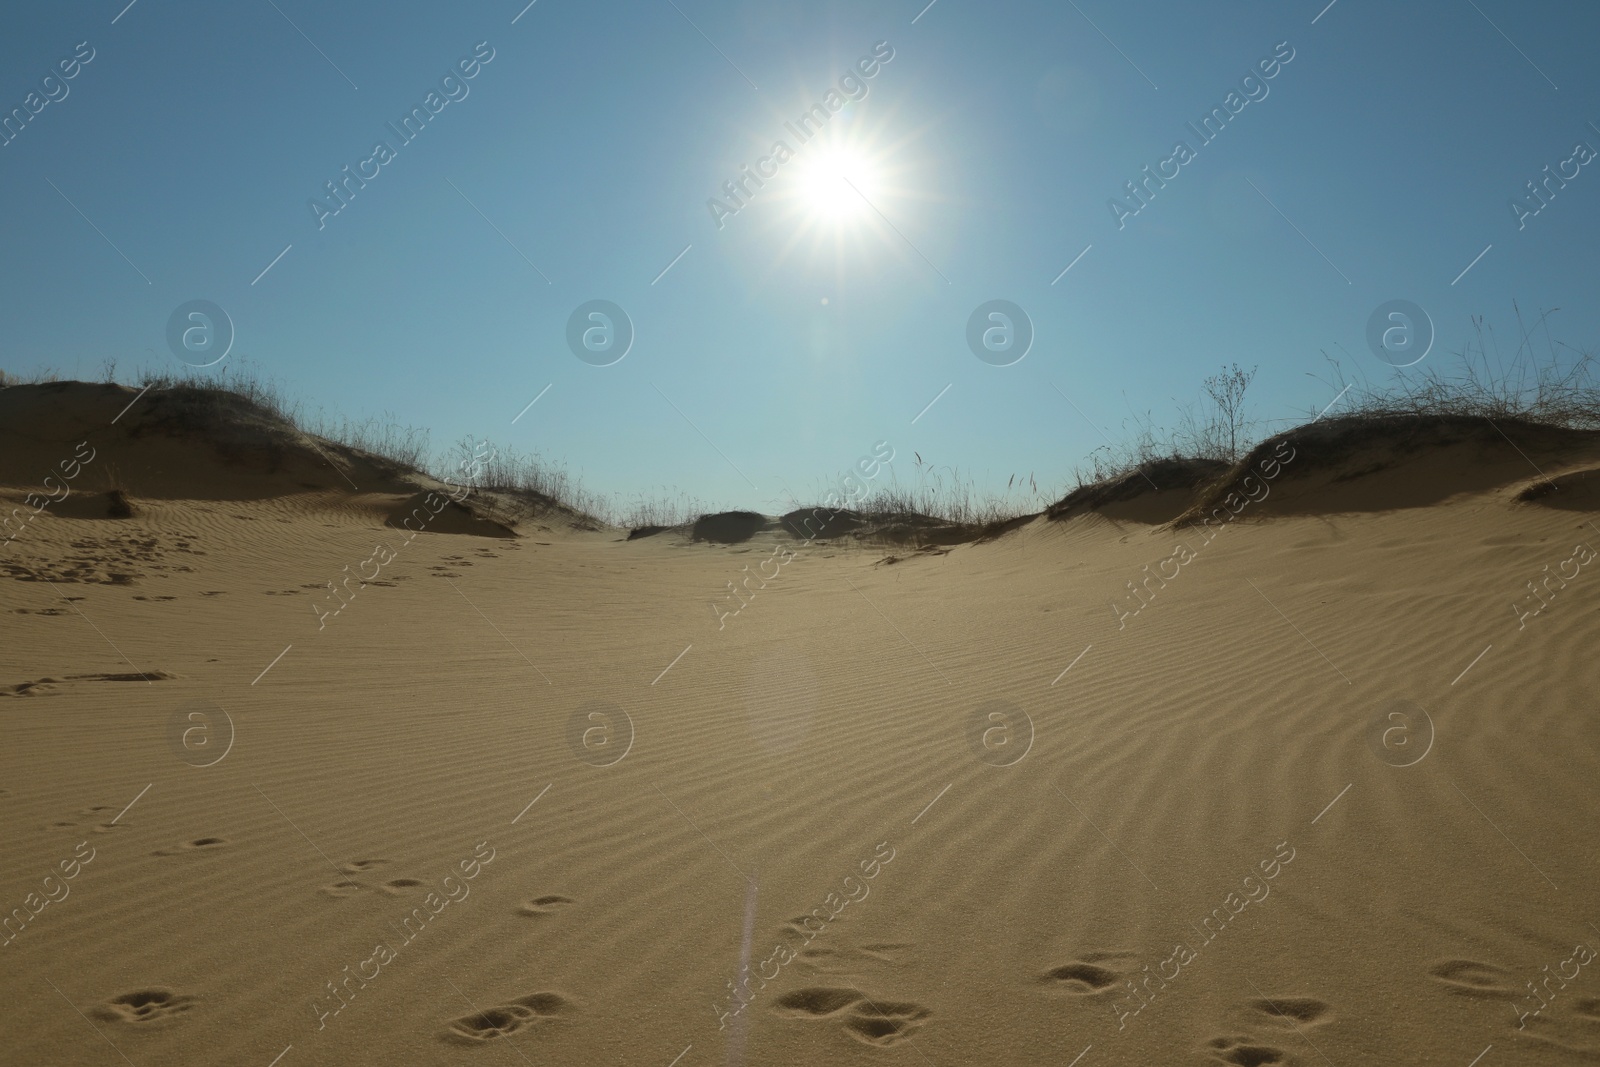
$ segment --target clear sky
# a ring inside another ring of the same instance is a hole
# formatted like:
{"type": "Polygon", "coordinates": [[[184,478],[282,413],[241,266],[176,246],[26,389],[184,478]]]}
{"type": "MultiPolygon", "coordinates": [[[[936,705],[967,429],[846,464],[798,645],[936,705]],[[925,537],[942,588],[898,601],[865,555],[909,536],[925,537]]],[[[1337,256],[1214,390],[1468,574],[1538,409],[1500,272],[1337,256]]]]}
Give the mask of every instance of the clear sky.
{"type": "Polygon", "coordinates": [[[1449,361],[1480,314],[1511,338],[1513,299],[1530,313],[1555,307],[1554,336],[1592,348],[1600,267],[1600,171],[1574,145],[1600,149],[1600,9],[1563,0],[1177,2],[902,0],[549,0],[470,3],[144,0],[61,0],[11,9],[0,44],[0,112],[12,116],[1,152],[0,367],[96,378],[103,367],[182,369],[167,343],[169,317],[190,300],[224,308],[236,337],[218,371],[241,362],[300,397],[356,417],[388,411],[446,443],[467,434],[564,459],[592,490],[629,494],[673,486],[715,505],[772,509],[817,488],[883,441],[999,487],[1013,471],[1055,484],[1135,410],[1166,418],[1223,362],[1261,366],[1252,394],[1259,416],[1282,419],[1325,405],[1323,349],[1380,379],[1393,372],[1368,349],[1368,318],[1392,299],[1420,304],[1438,330],[1425,366],[1449,361]],[[620,362],[581,361],[568,346],[568,318],[597,298],[623,308],[636,336],[620,362]],[[1025,358],[980,360],[967,341],[973,311],[998,298],[1023,309],[1035,335],[1025,358]],[[1547,167],[1570,176],[1535,216],[1510,206],[1547,167]],[[744,168],[771,175],[740,204],[722,191],[744,168]],[[370,177],[340,205],[324,188],[346,168],[370,177]],[[1147,168],[1170,177],[1140,205],[1124,188],[1147,168]],[[788,127],[815,105],[827,122],[806,142],[788,127]],[[427,119],[408,143],[393,128],[416,106],[427,119]],[[1192,128],[1218,107],[1209,144],[1192,128]]]}

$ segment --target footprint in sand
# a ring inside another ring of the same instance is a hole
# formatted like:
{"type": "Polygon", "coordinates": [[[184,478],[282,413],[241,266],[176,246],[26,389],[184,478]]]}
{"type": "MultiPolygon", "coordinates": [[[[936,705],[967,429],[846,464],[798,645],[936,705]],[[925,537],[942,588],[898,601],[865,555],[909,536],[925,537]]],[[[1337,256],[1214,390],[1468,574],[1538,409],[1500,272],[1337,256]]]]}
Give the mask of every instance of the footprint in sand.
{"type": "Polygon", "coordinates": [[[814,944],[801,949],[797,959],[803,964],[821,973],[856,973],[863,967],[875,964],[895,964],[901,962],[900,957],[913,946],[905,943],[873,943],[859,946],[814,944]]]}
{"type": "Polygon", "coordinates": [[[102,813],[116,811],[113,807],[101,805],[82,809],[72,818],[57,820],[46,825],[48,829],[71,829],[80,828],[91,820],[99,818],[105,821],[99,821],[90,826],[90,832],[99,833],[108,833],[123,829],[126,824],[116,823],[104,819],[102,813]]]}
{"type": "Polygon", "coordinates": [[[517,998],[505,1004],[499,1005],[458,1018],[451,1023],[442,1036],[447,1040],[470,1045],[478,1045],[510,1036],[545,1021],[554,1021],[575,1011],[577,1006],[572,1000],[557,992],[538,992],[517,998]]]}
{"type": "Polygon", "coordinates": [[[152,1025],[168,1021],[193,1007],[199,998],[177,993],[167,988],[153,987],[121,994],[95,1009],[95,1014],[107,1021],[143,1025],[152,1025]]]}
{"type": "Polygon", "coordinates": [[[559,895],[546,895],[528,900],[518,909],[521,914],[536,917],[552,914],[577,902],[571,898],[559,895]]]}
{"type": "Polygon", "coordinates": [[[1459,995],[1488,999],[1514,997],[1521,995],[1510,972],[1494,965],[1465,959],[1452,959],[1439,962],[1429,968],[1429,973],[1443,984],[1449,992],[1459,995]]]}
{"type": "Polygon", "coordinates": [[[779,997],[774,1002],[774,1011],[783,1016],[797,1018],[817,1018],[833,1015],[864,999],[859,992],[847,988],[813,987],[797,990],[779,997]]]}
{"type": "Polygon", "coordinates": [[[352,880],[342,880],[322,887],[320,891],[329,896],[336,898],[344,898],[354,896],[365,891],[366,887],[362,883],[352,880]]]}
{"type": "Polygon", "coordinates": [[[401,877],[389,880],[380,887],[382,891],[390,895],[401,895],[409,890],[422,887],[426,884],[421,879],[401,877]]]}
{"type": "Polygon", "coordinates": [[[120,672],[105,672],[89,674],[68,675],[63,678],[48,677],[7,686],[0,686],[0,696],[28,696],[54,692],[63,684],[80,681],[123,682],[148,682],[172,680],[178,677],[168,672],[158,670],[142,673],[120,672]]]}
{"type": "Polygon", "coordinates": [[[1320,1025],[1332,1020],[1334,1016],[1330,1005],[1316,998],[1291,996],[1277,996],[1252,1000],[1247,1004],[1250,1008],[1289,1028],[1320,1025]]]}
{"type": "Polygon", "coordinates": [[[0,687],[0,696],[9,697],[18,697],[35,696],[50,693],[56,690],[59,679],[48,677],[31,681],[26,681],[6,686],[0,687]]]}
{"type": "Polygon", "coordinates": [[[1126,964],[1135,958],[1133,953],[1117,951],[1097,951],[1083,954],[1080,959],[1071,960],[1045,972],[1040,981],[1068,993],[1086,996],[1102,993],[1118,983],[1126,969],[1116,964],[1126,964]]]}
{"type": "MultiPolygon", "coordinates": [[[[1538,1014],[1519,1019],[1520,1025],[1513,1025],[1507,1019],[1507,1027],[1516,1037],[1558,1050],[1568,1059],[1584,1058],[1592,1060],[1600,1057],[1600,998],[1589,997],[1564,1000],[1557,994],[1556,999],[1538,1014]]],[[[1525,1011],[1534,1002],[1526,997],[1521,1006],[1513,1005],[1515,1011],[1525,1011]]]]}
{"type": "Polygon", "coordinates": [[[1234,1037],[1215,1037],[1206,1044],[1211,1055],[1220,1062],[1239,1067],[1268,1067],[1289,1062],[1287,1053],[1282,1049],[1259,1043],[1247,1036],[1234,1037]]]}
{"type": "Polygon", "coordinates": [[[353,875],[364,873],[380,867],[389,861],[381,859],[360,859],[347,862],[339,868],[343,873],[353,875]]]}
{"type": "Polygon", "coordinates": [[[911,1002],[866,1001],[850,1008],[844,1022],[845,1029],[852,1037],[874,1046],[888,1046],[915,1031],[931,1014],[930,1010],[911,1002]]]}
{"type": "Polygon", "coordinates": [[[831,987],[811,987],[785,994],[774,1001],[773,1011],[783,1017],[806,1019],[838,1018],[847,1034],[857,1040],[879,1047],[891,1045],[915,1031],[933,1012],[915,1003],[872,999],[851,988],[831,987]]]}
{"type": "Polygon", "coordinates": [[[160,856],[168,856],[194,852],[214,851],[226,846],[228,842],[224,838],[212,837],[201,837],[183,843],[179,845],[159,850],[152,854],[160,856]]]}

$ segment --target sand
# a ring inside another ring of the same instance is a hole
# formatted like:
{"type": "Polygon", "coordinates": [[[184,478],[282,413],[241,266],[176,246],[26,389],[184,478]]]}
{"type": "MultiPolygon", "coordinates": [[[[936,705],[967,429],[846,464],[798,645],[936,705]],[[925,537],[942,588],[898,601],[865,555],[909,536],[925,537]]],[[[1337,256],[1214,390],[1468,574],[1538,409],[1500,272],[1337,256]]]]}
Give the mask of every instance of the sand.
{"type": "MultiPolygon", "coordinates": [[[[996,539],[928,549],[800,541],[769,529],[735,545],[523,521],[513,537],[400,529],[385,522],[414,487],[251,486],[229,500],[228,463],[194,442],[123,435],[107,410],[67,397],[134,504],[127,520],[44,508],[3,555],[0,790],[6,1064],[424,1064],[1329,1064],[1563,1064],[1600,1060],[1600,893],[1594,844],[1600,571],[1579,546],[1600,547],[1590,500],[1600,449],[1450,445],[1390,452],[1385,470],[1345,455],[1332,474],[1304,450],[1271,480],[1271,494],[1213,532],[1098,513],[1036,519],[996,539]],[[728,587],[765,562],[779,576],[722,619],[728,587]]],[[[56,411],[4,460],[16,501],[81,440],[56,411]]]]}

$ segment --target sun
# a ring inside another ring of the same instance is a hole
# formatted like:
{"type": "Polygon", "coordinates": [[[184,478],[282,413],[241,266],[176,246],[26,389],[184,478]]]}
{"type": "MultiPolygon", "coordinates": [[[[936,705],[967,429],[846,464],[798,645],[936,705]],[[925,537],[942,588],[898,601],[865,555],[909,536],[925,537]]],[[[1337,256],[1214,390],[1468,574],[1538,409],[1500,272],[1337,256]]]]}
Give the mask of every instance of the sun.
{"type": "Polygon", "coordinates": [[[919,254],[907,244],[906,232],[918,233],[929,203],[939,200],[925,189],[927,161],[914,149],[924,130],[917,128],[890,136],[889,117],[874,121],[847,113],[836,117],[826,130],[787,147],[791,153],[776,176],[760,170],[770,189],[771,213],[764,210],[761,228],[767,237],[768,270],[776,270],[793,256],[813,267],[830,264],[837,284],[865,265],[875,272],[882,255],[912,261],[919,254]]]}
{"type": "Polygon", "coordinates": [[[851,147],[829,145],[796,159],[796,193],[801,205],[813,221],[825,223],[843,223],[874,213],[873,197],[880,192],[880,182],[876,166],[866,154],[851,147]]]}

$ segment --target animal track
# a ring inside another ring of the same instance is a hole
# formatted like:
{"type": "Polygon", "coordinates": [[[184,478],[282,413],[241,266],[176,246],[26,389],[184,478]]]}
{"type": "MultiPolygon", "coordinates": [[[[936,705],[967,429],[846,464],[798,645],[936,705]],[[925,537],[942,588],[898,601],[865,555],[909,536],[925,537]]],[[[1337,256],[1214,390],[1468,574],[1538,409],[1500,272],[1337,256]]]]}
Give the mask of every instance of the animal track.
{"type": "Polygon", "coordinates": [[[52,692],[65,682],[80,681],[137,682],[172,680],[179,676],[163,671],[153,671],[142,673],[115,672],[68,675],[63,678],[48,677],[7,686],[0,686],[0,696],[20,697],[52,692]]]}
{"type": "Polygon", "coordinates": [[[847,1031],[857,1039],[876,1046],[890,1045],[914,1031],[932,1014],[929,1010],[919,1005],[907,1002],[866,1001],[851,1008],[844,1025],[847,1031]]]}
{"type": "Polygon", "coordinates": [[[1215,1058],[1234,1067],[1266,1067],[1287,1062],[1287,1054],[1282,1050],[1271,1046],[1255,1043],[1251,1037],[1216,1037],[1207,1043],[1215,1058]]]}
{"type": "MultiPolygon", "coordinates": [[[[109,806],[99,805],[79,810],[74,818],[58,820],[48,824],[48,829],[71,829],[80,827],[88,820],[102,817],[100,813],[116,810],[109,806]]],[[[90,833],[109,833],[123,828],[127,824],[119,824],[101,820],[90,827],[90,833]]]]}
{"type": "Polygon", "coordinates": [[[860,946],[812,944],[802,949],[797,958],[807,966],[824,973],[855,973],[863,967],[881,963],[892,964],[898,962],[897,955],[912,946],[904,943],[874,943],[860,946]]]}
{"type": "MultiPolygon", "coordinates": [[[[33,563],[28,566],[0,562],[0,572],[22,581],[52,581],[58,583],[80,583],[126,585],[146,576],[144,568],[153,571],[189,571],[193,568],[165,563],[168,554],[157,537],[118,536],[106,538],[85,538],[69,542],[70,548],[80,550],[82,554],[69,554],[55,560],[33,563]]],[[[194,555],[205,555],[202,551],[192,549],[187,542],[178,540],[175,551],[194,555]]],[[[190,533],[178,537],[194,537],[190,533]]]]}
{"type": "MultiPolygon", "coordinates": [[[[321,891],[325,894],[337,898],[351,897],[364,892],[370,888],[367,884],[352,877],[340,880],[322,887],[321,891]]],[[[370,872],[387,863],[385,859],[362,859],[347,862],[339,866],[339,871],[350,876],[370,872]]],[[[402,877],[389,880],[377,888],[389,895],[399,895],[407,890],[423,886],[423,882],[419,879],[402,877]]]]}
{"type": "Polygon", "coordinates": [[[161,1023],[187,1011],[197,1002],[197,998],[159,987],[152,987],[119,995],[97,1008],[95,1013],[107,1021],[144,1025],[161,1023]]]}
{"type": "Polygon", "coordinates": [[[1057,986],[1067,992],[1085,996],[1097,994],[1113,986],[1119,979],[1122,972],[1120,968],[1103,966],[1133,959],[1132,953],[1114,951],[1097,951],[1083,954],[1082,959],[1072,960],[1051,969],[1042,976],[1041,981],[1057,986]]]}
{"type": "Polygon", "coordinates": [[[811,1018],[832,1015],[864,999],[860,993],[850,989],[823,987],[813,987],[798,990],[779,997],[774,1001],[774,1010],[785,1016],[811,1018]]]}
{"type": "Polygon", "coordinates": [[[1116,973],[1091,963],[1075,962],[1059,966],[1046,973],[1046,978],[1059,983],[1070,991],[1085,994],[1093,994],[1107,989],[1116,982],[1116,973]]]}
{"type": "Polygon", "coordinates": [[[853,989],[834,987],[809,987],[786,994],[774,1000],[773,1012],[785,1017],[807,1019],[841,1017],[844,1031],[858,1040],[877,1046],[887,1046],[910,1034],[932,1014],[930,1010],[915,1003],[872,1000],[853,989]]]}
{"type": "Polygon", "coordinates": [[[527,901],[519,909],[520,913],[531,916],[540,916],[554,913],[565,907],[576,903],[574,899],[559,895],[545,895],[527,901]]]}
{"type": "Polygon", "coordinates": [[[354,875],[369,871],[386,864],[388,860],[378,859],[363,859],[350,861],[342,865],[339,869],[344,873],[354,875]]]}
{"type": "Polygon", "coordinates": [[[125,682],[140,682],[170,680],[177,679],[177,675],[167,672],[158,670],[146,672],[108,672],[66,676],[68,680],[79,680],[125,682]]]}
{"type": "Polygon", "coordinates": [[[445,1032],[444,1038],[462,1043],[476,1045],[510,1036],[542,1021],[557,1019],[574,1011],[577,1007],[570,999],[557,992],[537,992],[454,1020],[445,1032]]]}
{"type": "Polygon", "coordinates": [[[183,843],[179,845],[156,851],[154,855],[165,856],[176,855],[190,852],[215,850],[224,846],[228,843],[225,839],[214,837],[202,837],[183,843]]]}
{"type": "Polygon", "coordinates": [[[0,687],[0,696],[15,697],[21,697],[37,695],[52,692],[57,688],[58,679],[51,677],[47,677],[38,680],[23,682],[8,686],[0,687]]]}
{"type": "Polygon", "coordinates": [[[1514,979],[1507,971],[1493,965],[1464,959],[1453,959],[1440,962],[1429,968],[1429,973],[1445,985],[1450,992],[1460,995],[1482,998],[1516,997],[1521,995],[1512,983],[1514,979]]]}
{"type": "Polygon", "coordinates": [[[1289,1026],[1322,1024],[1333,1018],[1331,1006],[1315,998],[1290,996],[1257,999],[1249,1002],[1249,1007],[1289,1026]]]}

